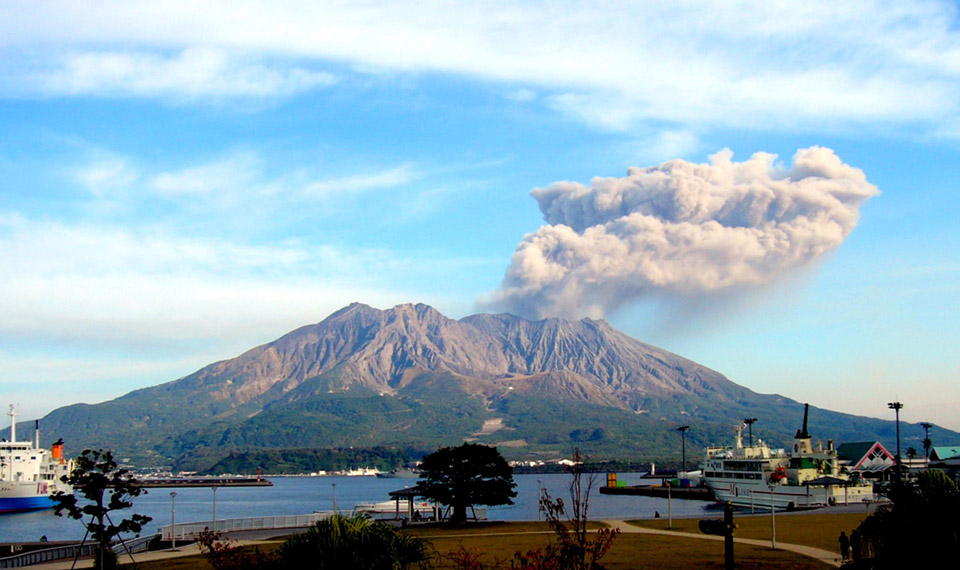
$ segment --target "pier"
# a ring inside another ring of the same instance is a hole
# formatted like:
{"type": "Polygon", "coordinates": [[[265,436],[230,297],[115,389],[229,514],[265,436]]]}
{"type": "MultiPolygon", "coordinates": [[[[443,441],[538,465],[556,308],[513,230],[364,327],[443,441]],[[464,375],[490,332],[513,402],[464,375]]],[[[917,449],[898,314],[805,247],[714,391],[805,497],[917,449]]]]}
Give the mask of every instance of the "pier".
{"type": "Polygon", "coordinates": [[[272,482],[264,478],[242,477],[227,478],[221,477],[209,477],[181,478],[149,478],[137,479],[133,485],[143,488],[211,487],[239,487],[262,486],[273,486],[272,482]]]}
{"type": "Polygon", "coordinates": [[[636,485],[634,486],[604,486],[599,488],[600,494],[617,495],[624,495],[647,496],[665,498],[670,497],[676,499],[711,501],[715,500],[715,496],[710,489],[703,487],[671,487],[655,485],[636,485]]]}

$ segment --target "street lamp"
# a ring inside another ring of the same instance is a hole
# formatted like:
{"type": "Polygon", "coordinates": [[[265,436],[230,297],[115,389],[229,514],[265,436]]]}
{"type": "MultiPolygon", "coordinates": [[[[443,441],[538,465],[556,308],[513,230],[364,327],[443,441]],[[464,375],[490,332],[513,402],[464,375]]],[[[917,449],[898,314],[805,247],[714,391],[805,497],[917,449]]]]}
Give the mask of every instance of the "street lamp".
{"type": "Polygon", "coordinates": [[[900,443],[899,412],[903,408],[903,404],[897,401],[888,403],[888,408],[895,410],[896,418],[896,427],[897,449],[896,457],[897,477],[897,482],[898,484],[902,482],[901,460],[900,443]]]}
{"type": "Polygon", "coordinates": [[[212,507],[213,505],[212,520],[213,518],[212,525],[212,532],[216,533],[217,520],[216,509],[216,494],[217,486],[213,485],[212,487],[213,499],[212,507]]]}
{"type": "Polygon", "coordinates": [[[539,505],[544,504],[541,502],[543,495],[542,479],[537,479],[538,487],[538,522],[541,520],[541,515],[543,511],[542,507],[539,507],[539,505]]]}
{"type": "Polygon", "coordinates": [[[172,550],[176,550],[176,534],[175,511],[175,499],[178,494],[174,491],[170,492],[171,502],[171,532],[172,550]]]}
{"type": "Polygon", "coordinates": [[[925,456],[929,461],[929,453],[932,443],[929,437],[929,429],[933,427],[931,423],[923,422],[919,425],[924,428],[925,432],[925,437],[923,441],[923,445],[925,452],[925,456]]]}
{"type": "Polygon", "coordinates": [[[691,426],[686,425],[675,428],[681,433],[682,445],[682,468],[683,472],[686,472],[685,457],[685,433],[689,428],[691,426]]]}
{"type": "Polygon", "coordinates": [[[752,446],[752,425],[759,419],[755,418],[747,418],[742,421],[748,426],[749,434],[749,445],[752,446]]]}

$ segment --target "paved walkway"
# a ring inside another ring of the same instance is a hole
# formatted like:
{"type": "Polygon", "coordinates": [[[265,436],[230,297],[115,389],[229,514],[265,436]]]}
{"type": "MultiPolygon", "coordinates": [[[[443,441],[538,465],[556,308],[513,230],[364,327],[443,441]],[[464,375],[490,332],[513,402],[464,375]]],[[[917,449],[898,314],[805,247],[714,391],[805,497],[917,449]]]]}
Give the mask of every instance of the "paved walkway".
{"type": "MultiPolygon", "coordinates": [[[[175,550],[144,551],[134,554],[134,558],[138,563],[197,555],[201,553],[198,542],[184,546],[180,546],[175,550]]],[[[32,568],[46,570],[68,570],[72,568],[83,569],[94,568],[94,558],[83,558],[78,560],[75,567],[72,559],[62,560],[28,566],[32,568]]],[[[231,540],[231,545],[261,545],[276,541],[272,538],[267,537],[262,539],[253,539],[231,540]]],[[[130,557],[125,553],[120,555],[119,560],[120,564],[130,564],[130,557]]]]}
{"type": "MultiPolygon", "coordinates": [[[[668,530],[664,530],[635,526],[621,520],[604,520],[610,527],[620,529],[621,533],[653,534],[707,540],[723,541],[725,537],[714,535],[697,534],[668,530]]],[[[816,559],[826,564],[836,567],[841,567],[841,562],[839,555],[833,552],[808,546],[784,543],[777,541],[777,548],[793,552],[816,559]]],[[[734,537],[735,544],[746,544],[756,546],[767,547],[771,544],[769,540],[748,539],[734,537]]]]}

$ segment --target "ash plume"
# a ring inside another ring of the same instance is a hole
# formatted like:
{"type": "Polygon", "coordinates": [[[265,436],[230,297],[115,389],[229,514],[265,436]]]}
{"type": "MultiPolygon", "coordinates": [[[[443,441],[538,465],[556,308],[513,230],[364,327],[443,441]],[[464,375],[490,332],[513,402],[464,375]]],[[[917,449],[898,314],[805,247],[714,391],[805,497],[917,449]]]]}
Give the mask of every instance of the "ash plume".
{"type": "Polygon", "coordinates": [[[796,269],[804,267],[840,245],[858,222],[860,205],[878,192],[861,170],[843,163],[831,149],[817,146],[797,151],[789,168],[777,167],[775,154],[757,153],[744,162],[733,162],[730,149],[711,156],[709,164],[697,164],[678,159],[648,168],[630,168],[623,178],[594,178],[589,187],[575,182],[559,182],[532,191],[547,224],[524,238],[517,246],[500,288],[481,303],[488,309],[503,310],[530,318],[598,316],[650,294],[693,295],[768,284],[796,269]]]}

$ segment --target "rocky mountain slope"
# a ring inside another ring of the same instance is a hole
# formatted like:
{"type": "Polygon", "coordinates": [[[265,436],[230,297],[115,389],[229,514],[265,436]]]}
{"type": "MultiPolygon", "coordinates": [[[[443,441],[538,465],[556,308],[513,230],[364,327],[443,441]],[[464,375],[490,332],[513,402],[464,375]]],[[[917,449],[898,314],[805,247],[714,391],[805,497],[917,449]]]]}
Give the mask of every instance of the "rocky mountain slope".
{"type": "MultiPolygon", "coordinates": [[[[783,397],[757,394],[696,363],[626,336],[603,321],[549,319],[531,322],[512,315],[475,315],[453,321],[427,305],[401,305],[385,311],[356,303],[337,311],[318,324],[305,326],[232,359],[211,364],[186,377],[96,405],[79,404],[54,410],[43,421],[45,434],[67,436],[73,446],[111,447],[143,463],[168,463],[177,459],[202,466],[231,450],[254,448],[318,448],[385,445],[426,449],[468,438],[503,445],[509,456],[539,456],[567,452],[574,444],[600,455],[646,457],[674,453],[677,425],[692,424],[688,437],[692,446],[728,440],[731,424],[746,416],[762,418],[756,427],[768,439],[784,441],[797,426],[803,406],[783,397]]],[[[817,434],[842,440],[890,439],[893,423],[823,411],[812,417],[817,434]]]]}

